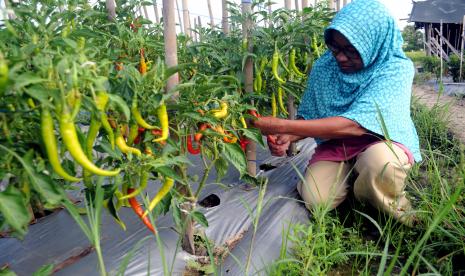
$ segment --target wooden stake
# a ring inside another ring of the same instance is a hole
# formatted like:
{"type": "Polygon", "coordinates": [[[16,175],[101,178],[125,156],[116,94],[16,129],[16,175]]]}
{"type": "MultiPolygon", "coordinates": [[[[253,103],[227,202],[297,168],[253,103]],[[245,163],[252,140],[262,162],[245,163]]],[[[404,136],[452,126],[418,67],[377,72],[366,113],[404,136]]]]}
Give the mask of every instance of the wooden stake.
{"type": "MultiPolygon", "coordinates": [[[[178,62],[177,57],[176,27],[174,12],[174,2],[171,0],[163,0],[163,17],[164,29],[165,51],[165,56],[166,66],[171,67],[176,66],[178,62]]],[[[168,91],[170,90],[179,83],[179,79],[178,74],[175,74],[167,80],[166,89],[168,91]]]]}
{"type": "MultiPolygon", "coordinates": [[[[108,18],[110,21],[114,21],[116,18],[116,4],[114,0],[106,0],[106,6],[108,14],[108,18]]],[[[6,0],[5,3],[7,2],[6,0]]]]}
{"type": "Polygon", "coordinates": [[[190,19],[189,16],[188,4],[188,0],[182,0],[182,10],[184,26],[184,33],[185,35],[190,37],[191,33],[190,19]]]}
{"type": "Polygon", "coordinates": [[[155,0],[153,0],[153,5],[155,17],[156,23],[160,23],[160,19],[158,10],[157,1],[155,0]]]}
{"type": "Polygon", "coordinates": [[[295,9],[298,13],[299,11],[299,0],[295,0],[295,9]]]}
{"type": "MultiPolygon", "coordinates": [[[[247,46],[248,52],[253,52],[253,46],[251,36],[251,31],[253,27],[253,22],[250,17],[250,15],[252,12],[251,4],[251,0],[242,0],[242,11],[243,15],[247,17],[243,24],[242,28],[243,34],[243,39],[247,41],[247,46]]],[[[250,175],[255,176],[257,168],[256,157],[256,144],[252,142],[247,145],[246,150],[247,166],[247,170],[250,175]]],[[[245,62],[243,73],[244,74],[245,90],[248,93],[253,93],[253,60],[249,55],[245,62]]]]}
{"type": "Polygon", "coordinates": [[[179,24],[181,32],[183,32],[183,26],[181,16],[179,4],[178,0],[176,0],[176,6],[178,17],[179,24]]]}
{"type": "Polygon", "coordinates": [[[463,81],[462,75],[463,69],[463,57],[464,49],[465,31],[465,16],[464,14],[462,25],[461,45],[460,65],[460,71],[459,76],[460,81],[463,81]]]}
{"type": "Polygon", "coordinates": [[[272,28],[273,24],[272,20],[271,16],[272,18],[272,0],[269,0],[268,3],[268,12],[269,20],[268,24],[269,22],[269,27],[272,28]]]}
{"type": "Polygon", "coordinates": [[[301,2],[301,6],[302,10],[307,7],[309,6],[308,0],[302,0],[301,2]]]}
{"type": "Polygon", "coordinates": [[[147,12],[147,8],[144,4],[143,7],[144,14],[146,19],[149,19],[148,10],[147,12]]]}
{"type": "Polygon", "coordinates": [[[291,0],[285,0],[285,8],[289,10],[293,9],[292,8],[292,4],[291,0]]]}
{"type": "Polygon", "coordinates": [[[230,34],[229,33],[228,13],[227,6],[227,0],[222,0],[222,25],[223,33],[226,35],[230,34]]]}
{"type": "MultiPolygon", "coordinates": [[[[164,29],[165,51],[165,61],[167,67],[171,67],[176,66],[178,62],[177,57],[176,27],[174,2],[170,0],[163,0],[163,19],[164,29]]],[[[191,254],[195,254],[194,235],[194,231],[195,229],[193,221],[189,214],[192,210],[194,206],[192,202],[186,202],[180,207],[184,210],[181,213],[181,217],[185,224],[184,230],[182,234],[182,248],[187,252],[191,254]]],[[[177,73],[167,80],[165,91],[169,91],[179,83],[179,78],[177,73]]],[[[179,192],[187,198],[192,198],[192,194],[190,194],[189,189],[184,185],[177,185],[176,188],[179,192]]],[[[178,173],[184,174],[185,170],[177,168],[178,173]]],[[[179,137],[172,137],[175,139],[179,139],[179,137]]]]}
{"type": "Polygon", "coordinates": [[[441,53],[440,60],[440,78],[441,76],[440,80],[442,84],[443,82],[443,57],[442,53],[443,47],[443,35],[442,37],[443,29],[443,22],[441,18],[440,25],[440,34],[441,32],[440,39],[440,55],[441,53]]]}
{"type": "Polygon", "coordinates": [[[214,29],[215,26],[213,14],[211,4],[211,0],[207,0],[207,2],[210,18],[210,25],[211,29],[214,29]]]}

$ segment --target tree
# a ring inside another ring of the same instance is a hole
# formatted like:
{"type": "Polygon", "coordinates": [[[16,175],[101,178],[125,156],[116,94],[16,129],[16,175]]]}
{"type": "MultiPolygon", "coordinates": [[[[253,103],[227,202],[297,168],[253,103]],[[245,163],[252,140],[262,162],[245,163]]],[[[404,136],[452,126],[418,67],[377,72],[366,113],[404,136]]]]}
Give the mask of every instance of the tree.
{"type": "Polygon", "coordinates": [[[403,29],[402,34],[404,40],[404,44],[403,47],[404,51],[413,51],[422,50],[423,48],[423,34],[420,30],[416,30],[414,26],[412,25],[408,25],[403,29]]]}

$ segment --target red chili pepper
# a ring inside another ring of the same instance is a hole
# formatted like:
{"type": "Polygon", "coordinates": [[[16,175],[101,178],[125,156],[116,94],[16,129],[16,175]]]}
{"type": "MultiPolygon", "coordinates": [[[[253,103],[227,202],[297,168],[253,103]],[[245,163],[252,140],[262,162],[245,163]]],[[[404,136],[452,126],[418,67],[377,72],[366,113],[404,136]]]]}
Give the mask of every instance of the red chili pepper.
{"type": "Polygon", "coordinates": [[[242,137],[240,140],[240,145],[243,151],[245,152],[246,150],[247,145],[250,143],[250,139],[249,141],[246,137],[242,137]]]}
{"type": "Polygon", "coordinates": [[[203,137],[203,133],[201,133],[209,127],[209,125],[205,123],[202,123],[199,127],[199,128],[198,132],[194,135],[194,139],[196,142],[200,142],[201,138],[203,137]]]}
{"type": "Polygon", "coordinates": [[[192,137],[193,136],[189,135],[187,137],[187,148],[189,153],[195,155],[199,154],[201,151],[200,144],[201,143],[197,142],[198,144],[197,148],[194,148],[193,146],[192,137]]]}
{"type": "Polygon", "coordinates": [[[141,127],[139,127],[138,130],[138,134],[134,141],[134,144],[139,144],[142,138],[143,133],[145,132],[145,128],[141,127]]]}
{"type": "Polygon", "coordinates": [[[249,110],[248,113],[253,116],[257,118],[261,117],[256,110],[249,110]]]}
{"type": "MultiPolygon", "coordinates": [[[[150,221],[149,217],[147,216],[142,216],[144,215],[144,211],[138,202],[135,196],[131,198],[129,198],[128,201],[131,206],[131,207],[133,210],[138,216],[146,226],[148,229],[154,233],[155,233],[155,230],[153,226],[150,221]]],[[[132,188],[128,188],[127,193],[130,194],[134,192],[136,190],[132,188]]]]}

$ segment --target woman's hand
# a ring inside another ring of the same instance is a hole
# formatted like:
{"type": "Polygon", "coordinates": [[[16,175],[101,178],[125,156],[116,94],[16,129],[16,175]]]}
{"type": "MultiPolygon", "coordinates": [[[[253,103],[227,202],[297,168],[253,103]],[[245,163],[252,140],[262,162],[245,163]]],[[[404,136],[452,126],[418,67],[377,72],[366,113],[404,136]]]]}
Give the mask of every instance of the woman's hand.
{"type": "Polygon", "coordinates": [[[252,122],[252,125],[257,128],[261,130],[262,134],[266,135],[280,133],[284,132],[282,129],[285,124],[286,120],[287,122],[288,120],[276,118],[274,117],[260,117],[252,122]]]}
{"type": "Polygon", "coordinates": [[[290,144],[293,140],[294,136],[285,134],[281,135],[268,135],[267,137],[267,141],[270,151],[273,156],[281,156],[285,155],[287,150],[288,150],[290,144]]]}

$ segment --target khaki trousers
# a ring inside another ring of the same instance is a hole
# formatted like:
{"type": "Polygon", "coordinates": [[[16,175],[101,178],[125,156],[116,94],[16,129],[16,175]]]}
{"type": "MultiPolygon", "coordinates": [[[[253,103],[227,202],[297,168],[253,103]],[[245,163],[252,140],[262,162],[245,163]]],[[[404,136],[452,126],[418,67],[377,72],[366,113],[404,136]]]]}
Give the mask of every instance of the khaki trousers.
{"type": "Polygon", "coordinates": [[[307,168],[305,175],[305,181],[298,183],[297,188],[298,192],[306,203],[306,207],[310,209],[314,206],[321,204],[328,204],[331,209],[337,207],[345,198],[348,192],[349,185],[347,182],[348,177],[352,169],[359,173],[354,184],[354,194],[357,199],[364,202],[368,202],[375,207],[392,215],[404,224],[411,225],[412,220],[411,207],[409,200],[406,198],[404,190],[407,173],[411,166],[403,149],[394,144],[385,142],[381,142],[370,146],[356,157],[355,164],[352,165],[347,162],[321,161],[314,163],[307,168]]]}

